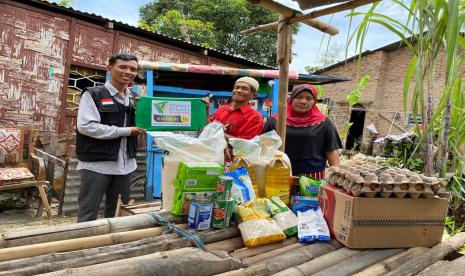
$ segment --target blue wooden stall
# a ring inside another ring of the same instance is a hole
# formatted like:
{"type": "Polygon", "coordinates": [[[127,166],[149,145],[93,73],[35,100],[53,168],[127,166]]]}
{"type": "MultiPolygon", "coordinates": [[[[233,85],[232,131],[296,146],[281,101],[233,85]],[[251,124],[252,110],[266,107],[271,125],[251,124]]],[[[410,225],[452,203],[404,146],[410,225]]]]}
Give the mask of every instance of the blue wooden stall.
{"type": "MultiPolygon", "coordinates": [[[[177,85],[167,85],[154,83],[158,76],[159,71],[148,69],[144,69],[146,82],[146,96],[173,97],[204,97],[208,95],[214,95],[211,99],[212,103],[209,113],[212,114],[217,110],[220,99],[230,99],[233,81],[231,84],[232,79],[236,79],[241,76],[229,77],[228,82],[222,83],[222,89],[217,90],[213,89],[184,88],[177,83],[177,85]]],[[[148,132],[146,136],[146,180],[145,195],[148,202],[161,199],[162,195],[162,174],[163,150],[154,144],[154,138],[161,132],[148,132]]],[[[257,110],[265,117],[278,111],[278,99],[279,79],[267,79],[272,82],[270,94],[259,92],[257,96],[258,101],[257,110]],[[272,100],[271,109],[263,110],[264,102],[268,99],[272,100]]],[[[324,84],[350,80],[346,78],[332,77],[303,74],[298,74],[297,80],[290,80],[290,85],[298,83],[324,84]]],[[[211,78],[213,76],[191,73],[188,78],[196,78],[200,76],[211,78]]],[[[140,91],[137,85],[133,87],[133,91],[137,93],[140,91]]],[[[187,73],[173,70],[172,74],[181,73],[187,73]]],[[[107,80],[111,76],[107,73],[107,80]]],[[[165,72],[170,70],[161,70],[165,72]]],[[[182,76],[178,79],[182,80],[182,76]]]]}
{"type": "MultiPolygon", "coordinates": [[[[161,198],[162,192],[161,182],[162,170],[163,150],[155,145],[154,145],[153,141],[155,137],[148,131],[146,138],[146,147],[147,151],[146,156],[147,160],[146,179],[146,201],[152,201],[161,198]]],[[[184,95],[190,97],[194,96],[203,97],[212,93],[213,102],[217,102],[218,99],[229,99],[231,96],[231,91],[203,90],[205,89],[189,89],[171,86],[157,85],[155,83],[153,70],[146,70],[147,90],[147,96],[160,96],[179,97],[179,95],[184,95]]],[[[278,80],[275,78],[273,88],[273,103],[271,112],[277,112],[278,80]]],[[[265,99],[269,97],[266,93],[258,93],[258,107],[262,106],[265,99]]],[[[212,105],[208,113],[213,114],[217,110],[218,106],[213,104],[212,105]]],[[[260,109],[261,114],[265,117],[270,112],[260,109]]]]}

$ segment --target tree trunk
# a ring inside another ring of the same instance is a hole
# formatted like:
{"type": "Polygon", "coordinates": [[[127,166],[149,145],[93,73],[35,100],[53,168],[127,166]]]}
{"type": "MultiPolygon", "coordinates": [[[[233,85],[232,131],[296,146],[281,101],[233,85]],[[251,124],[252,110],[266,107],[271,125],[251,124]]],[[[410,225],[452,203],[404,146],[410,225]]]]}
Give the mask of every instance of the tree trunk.
{"type": "Polygon", "coordinates": [[[314,274],[319,276],[328,275],[351,275],[361,270],[378,262],[394,255],[404,250],[405,249],[371,249],[373,250],[368,250],[349,259],[347,259],[326,269],[314,274]]]}
{"type": "Polygon", "coordinates": [[[296,266],[320,256],[321,256],[338,249],[343,246],[337,241],[333,241],[329,243],[317,243],[305,246],[283,254],[271,258],[260,263],[244,269],[232,271],[221,274],[221,276],[234,276],[257,275],[267,275],[279,272],[290,267],[296,266]]]}
{"type": "MultiPolygon", "coordinates": [[[[79,223],[66,225],[55,226],[39,229],[20,231],[15,230],[5,233],[0,236],[0,248],[35,244],[40,243],[78,238],[94,236],[118,232],[122,232],[146,228],[160,226],[150,214],[140,214],[138,215],[122,217],[101,219],[93,221],[79,223]]],[[[184,223],[185,217],[172,215],[169,211],[160,211],[158,213],[169,221],[175,223],[184,223]]]]}
{"type": "Polygon", "coordinates": [[[350,258],[363,252],[362,250],[357,250],[349,249],[344,247],[340,249],[324,255],[302,264],[295,267],[292,267],[272,275],[275,276],[307,276],[312,275],[318,272],[334,265],[346,259],[350,258]]]}
{"type": "Polygon", "coordinates": [[[413,275],[419,272],[425,268],[440,260],[453,251],[457,250],[465,244],[465,232],[461,232],[448,239],[415,258],[411,259],[407,262],[393,270],[386,275],[394,276],[401,275],[413,275]]]}
{"type": "Polygon", "coordinates": [[[68,269],[49,274],[54,276],[65,275],[103,275],[113,276],[144,275],[211,275],[243,267],[245,266],[232,258],[222,258],[207,252],[194,248],[183,248],[176,250],[156,253],[144,256],[105,263],[91,266],[68,269]]]}
{"type": "MultiPolygon", "coordinates": [[[[185,238],[177,238],[178,234],[171,234],[123,244],[91,249],[62,253],[54,253],[41,256],[0,263],[0,271],[7,271],[4,275],[12,274],[13,272],[18,273],[35,274],[49,272],[67,268],[90,265],[149,254],[161,251],[191,246],[192,242],[185,238]]],[[[240,232],[236,226],[223,229],[203,232],[196,234],[207,244],[212,243],[234,237],[238,236],[240,232]]]]}

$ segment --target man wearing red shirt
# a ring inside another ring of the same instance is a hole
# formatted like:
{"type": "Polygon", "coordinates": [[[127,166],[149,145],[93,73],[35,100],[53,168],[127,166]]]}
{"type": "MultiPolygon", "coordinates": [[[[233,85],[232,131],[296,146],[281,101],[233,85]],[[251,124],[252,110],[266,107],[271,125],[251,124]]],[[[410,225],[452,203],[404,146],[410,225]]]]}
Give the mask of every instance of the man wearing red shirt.
{"type": "MultiPolygon", "coordinates": [[[[257,95],[259,84],[256,80],[250,77],[243,77],[236,80],[232,93],[232,100],[230,104],[220,107],[210,119],[210,122],[217,121],[221,122],[225,127],[225,137],[229,138],[233,137],[247,139],[251,139],[256,136],[261,134],[261,131],[263,127],[263,119],[260,113],[255,110],[249,105],[249,101],[257,95]]],[[[208,116],[209,104],[207,101],[207,118],[208,116]]]]}

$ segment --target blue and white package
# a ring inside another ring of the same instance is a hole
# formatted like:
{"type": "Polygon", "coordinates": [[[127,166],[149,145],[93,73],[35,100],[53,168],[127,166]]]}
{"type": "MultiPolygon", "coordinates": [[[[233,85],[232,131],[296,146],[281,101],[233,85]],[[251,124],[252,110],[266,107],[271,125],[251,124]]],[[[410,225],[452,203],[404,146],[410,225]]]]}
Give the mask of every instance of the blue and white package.
{"type": "Polygon", "coordinates": [[[198,202],[192,201],[189,208],[187,226],[190,228],[197,230],[207,230],[210,228],[211,220],[212,215],[213,203],[209,202],[198,202]]]}
{"type": "Polygon", "coordinates": [[[292,208],[291,209],[296,215],[298,211],[303,212],[310,209],[314,209],[318,208],[318,198],[309,197],[303,196],[292,196],[291,199],[291,204],[292,208]]]}
{"type": "Polygon", "coordinates": [[[233,178],[233,186],[231,190],[231,194],[233,199],[234,199],[241,204],[244,204],[256,198],[255,194],[250,177],[249,177],[247,169],[243,166],[231,172],[225,173],[225,176],[229,176],[233,178]]]}
{"type": "Polygon", "coordinates": [[[329,230],[326,222],[323,216],[321,209],[319,207],[314,209],[309,209],[306,211],[297,211],[298,221],[298,236],[299,242],[306,243],[311,243],[317,241],[327,241],[331,240],[329,230]]]}

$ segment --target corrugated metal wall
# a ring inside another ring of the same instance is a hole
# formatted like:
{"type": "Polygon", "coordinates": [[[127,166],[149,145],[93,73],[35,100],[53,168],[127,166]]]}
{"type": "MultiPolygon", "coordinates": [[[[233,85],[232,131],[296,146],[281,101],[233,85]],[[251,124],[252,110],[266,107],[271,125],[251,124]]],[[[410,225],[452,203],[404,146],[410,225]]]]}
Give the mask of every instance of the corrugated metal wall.
{"type": "MultiPolygon", "coordinates": [[[[76,215],[78,208],[78,198],[80,186],[80,176],[76,169],[78,161],[75,157],[69,161],[68,172],[66,186],[63,210],[63,215],[76,215]]],[[[130,198],[135,200],[136,203],[145,202],[144,191],[144,182],[139,182],[131,189],[131,193],[130,198]]],[[[146,161],[145,152],[138,152],[137,157],[137,162],[138,166],[135,175],[145,174],[146,166],[146,161]]],[[[100,205],[100,209],[103,210],[105,197],[100,205]]]]}

